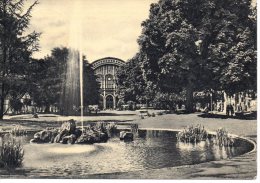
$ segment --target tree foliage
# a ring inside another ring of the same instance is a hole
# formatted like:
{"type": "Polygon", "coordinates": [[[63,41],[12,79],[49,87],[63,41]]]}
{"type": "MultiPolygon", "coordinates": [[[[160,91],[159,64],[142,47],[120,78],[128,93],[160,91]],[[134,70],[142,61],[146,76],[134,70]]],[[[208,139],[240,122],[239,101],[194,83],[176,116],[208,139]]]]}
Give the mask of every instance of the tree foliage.
{"type": "Polygon", "coordinates": [[[35,105],[39,107],[45,107],[45,112],[49,112],[49,106],[54,106],[59,107],[61,97],[62,89],[65,78],[66,63],[68,55],[68,48],[54,48],[51,52],[51,56],[48,56],[43,59],[34,61],[34,65],[31,70],[32,75],[31,79],[32,86],[30,92],[30,94],[35,105]]]}
{"type": "Polygon", "coordinates": [[[38,3],[37,1],[33,2],[31,6],[27,10],[24,7],[25,0],[1,0],[0,3],[0,86],[1,90],[0,95],[0,120],[3,116],[4,100],[9,96],[12,100],[16,100],[20,97],[23,96],[26,90],[26,80],[28,79],[27,70],[30,58],[33,52],[38,50],[38,39],[41,34],[34,32],[27,34],[25,33],[29,25],[30,20],[31,16],[31,12],[34,6],[38,3]]]}
{"type": "Polygon", "coordinates": [[[256,90],[256,13],[249,0],[162,0],[151,5],[149,18],[142,23],[143,30],[141,35],[138,40],[140,48],[139,52],[140,62],[143,78],[146,84],[146,91],[150,97],[154,97],[160,93],[161,95],[174,94],[181,96],[181,93],[187,93],[185,98],[188,110],[192,109],[193,92],[212,89],[217,90],[224,90],[230,95],[240,91],[251,90],[256,90]]]}
{"type": "MultiPolygon", "coordinates": [[[[31,80],[32,85],[30,92],[32,99],[37,107],[45,107],[45,112],[49,112],[49,106],[56,106],[63,112],[65,112],[60,109],[64,109],[63,105],[66,105],[65,99],[72,96],[66,96],[66,89],[65,85],[66,81],[67,63],[69,55],[69,49],[65,47],[58,47],[51,50],[51,55],[44,58],[40,60],[35,60],[33,66],[31,70],[32,75],[31,80]]],[[[96,77],[92,68],[90,64],[85,60],[83,66],[84,90],[84,106],[90,105],[97,104],[99,99],[99,86],[96,80],[96,77]]],[[[72,71],[76,73],[79,73],[79,71],[72,71]]],[[[78,92],[78,97],[80,94],[78,92]]],[[[76,90],[79,91],[79,88],[76,90]]],[[[79,105],[75,107],[79,107],[79,105]]]]}
{"type": "Polygon", "coordinates": [[[137,55],[128,61],[125,65],[121,66],[117,73],[117,81],[116,81],[119,88],[118,91],[120,92],[119,95],[123,98],[125,103],[128,101],[133,101],[139,103],[145,102],[146,101],[145,94],[145,87],[146,85],[142,75],[143,74],[140,65],[141,59],[139,54],[137,54],[137,55]]]}
{"type": "Polygon", "coordinates": [[[91,64],[87,63],[89,62],[85,60],[84,62],[83,71],[83,80],[84,84],[83,88],[84,96],[84,106],[92,105],[96,105],[99,103],[99,99],[100,93],[99,95],[100,89],[99,91],[100,87],[98,81],[97,83],[97,78],[91,65],[91,64]]]}

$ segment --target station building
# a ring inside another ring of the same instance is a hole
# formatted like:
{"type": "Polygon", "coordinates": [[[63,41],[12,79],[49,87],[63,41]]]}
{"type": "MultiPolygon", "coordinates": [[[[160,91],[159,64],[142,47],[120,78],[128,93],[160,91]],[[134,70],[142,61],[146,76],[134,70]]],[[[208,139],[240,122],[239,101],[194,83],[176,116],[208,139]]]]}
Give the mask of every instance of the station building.
{"type": "Polygon", "coordinates": [[[101,88],[100,97],[100,109],[116,109],[118,100],[117,92],[116,77],[116,73],[119,67],[125,64],[126,63],[122,60],[117,58],[111,57],[104,57],[106,58],[99,59],[95,61],[92,63],[92,67],[94,70],[95,75],[97,76],[98,81],[100,84],[100,90],[101,88]]]}

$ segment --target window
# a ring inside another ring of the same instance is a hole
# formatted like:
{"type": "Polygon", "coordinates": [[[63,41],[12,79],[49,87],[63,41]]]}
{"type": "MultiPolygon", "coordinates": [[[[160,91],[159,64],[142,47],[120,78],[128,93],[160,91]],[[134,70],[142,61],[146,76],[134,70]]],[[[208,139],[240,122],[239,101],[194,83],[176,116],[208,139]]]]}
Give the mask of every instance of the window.
{"type": "Polygon", "coordinates": [[[106,88],[109,89],[113,89],[113,82],[114,84],[113,80],[113,76],[111,75],[107,75],[106,78],[106,88]]]}

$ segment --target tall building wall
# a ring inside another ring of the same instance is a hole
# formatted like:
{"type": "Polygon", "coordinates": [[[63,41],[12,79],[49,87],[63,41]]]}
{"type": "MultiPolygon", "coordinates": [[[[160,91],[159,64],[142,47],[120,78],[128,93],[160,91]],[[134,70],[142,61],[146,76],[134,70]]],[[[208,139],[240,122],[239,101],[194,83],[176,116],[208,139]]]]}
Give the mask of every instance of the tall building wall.
{"type": "Polygon", "coordinates": [[[110,57],[106,57],[95,61],[92,64],[92,66],[100,84],[101,91],[100,92],[100,108],[105,109],[115,109],[117,104],[118,99],[117,92],[116,77],[116,73],[119,67],[125,64],[126,63],[122,60],[117,58],[110,57]]]}

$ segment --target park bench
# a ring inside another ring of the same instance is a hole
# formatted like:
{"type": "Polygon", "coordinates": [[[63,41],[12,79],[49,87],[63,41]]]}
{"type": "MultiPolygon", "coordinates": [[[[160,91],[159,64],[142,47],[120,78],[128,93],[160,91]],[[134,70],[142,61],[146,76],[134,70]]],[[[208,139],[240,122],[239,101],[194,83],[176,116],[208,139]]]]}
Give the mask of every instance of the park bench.
{"type": "Polygon", "coordinates": [[[146,116],[148,116],[148,111],[146,110],[139,110],[139,116],[142,118],[146,116]]]}
{"type": "Polygon", "coordinates": [[[185,109],[177,109],[176,112],[176,114],[186,114],[187,112],[187,110],[185,109]]]}

